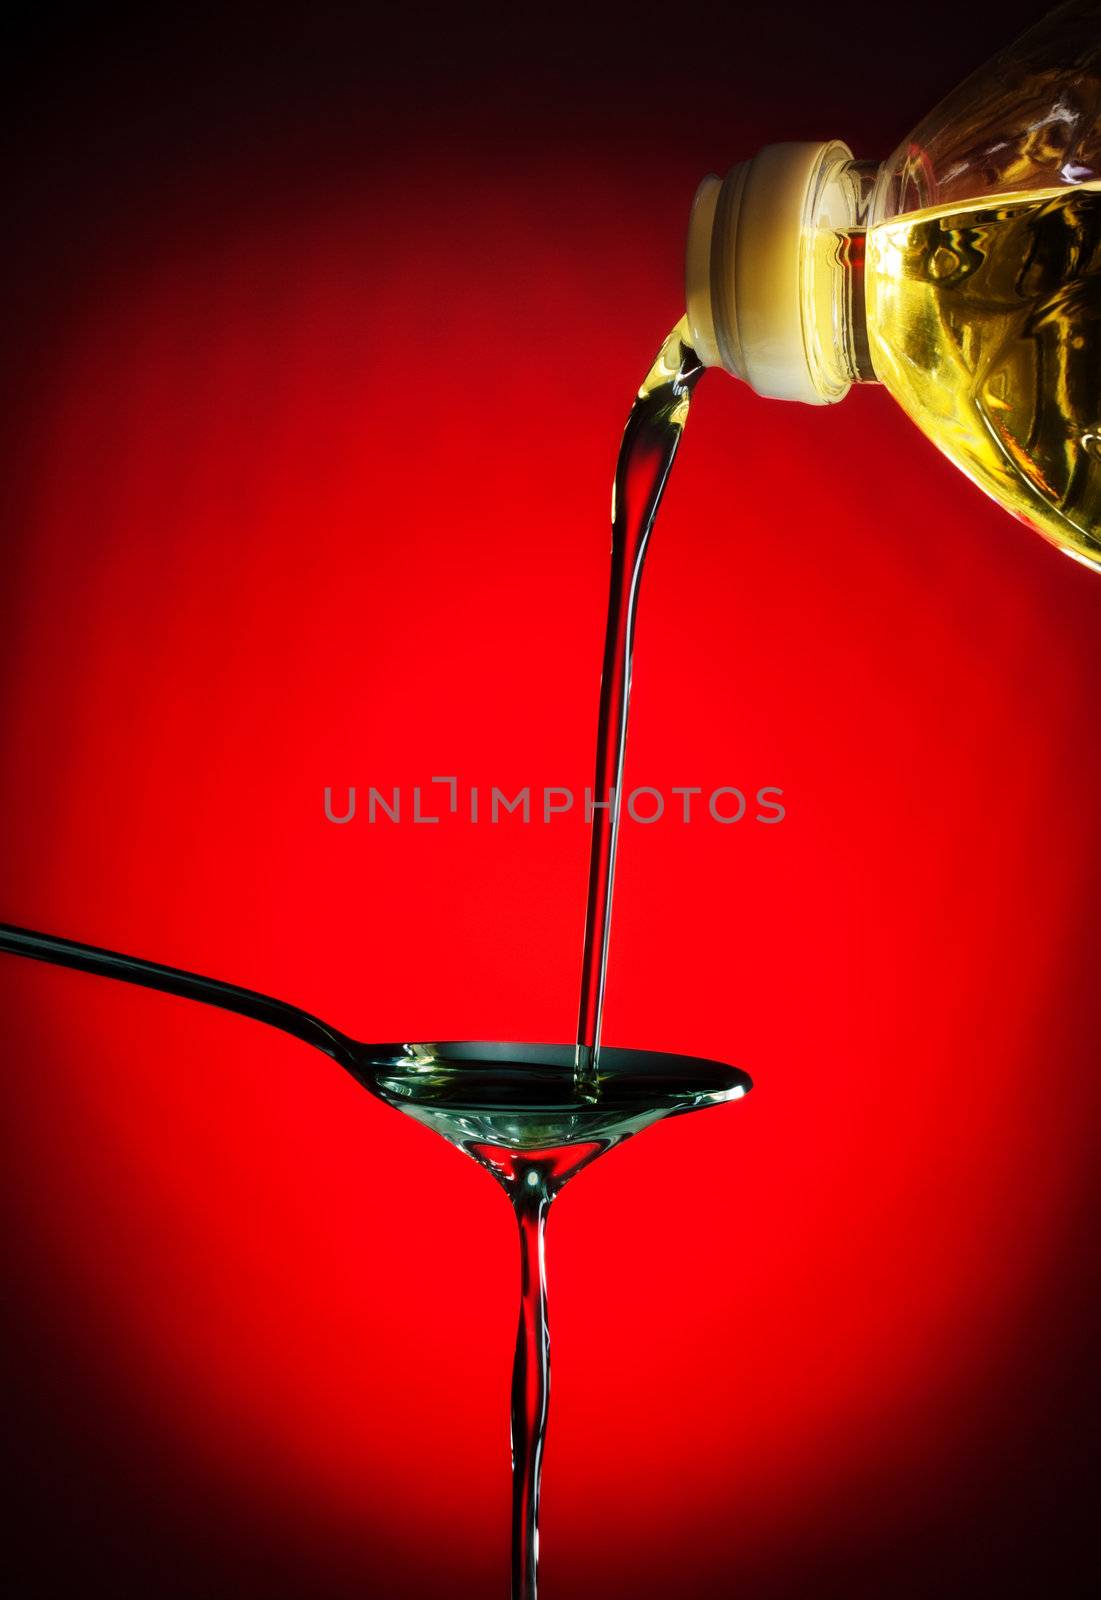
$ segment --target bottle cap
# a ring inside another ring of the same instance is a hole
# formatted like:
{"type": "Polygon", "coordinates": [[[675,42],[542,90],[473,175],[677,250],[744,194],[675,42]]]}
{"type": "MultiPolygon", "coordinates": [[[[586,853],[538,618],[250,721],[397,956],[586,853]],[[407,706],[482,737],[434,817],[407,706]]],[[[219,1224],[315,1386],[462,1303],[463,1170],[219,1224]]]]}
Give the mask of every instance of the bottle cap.
{"type": "Polygon", "coordinates": [[[719,366],[744,380],[760,395],[821,405],[841,398],[849,386],[824,372],[815,348],[822,337],[833,339],[829,326],[838,273],[835,249],[821,252],[815,246],[856,222],[854,188],[845,176],[853,157],[845,143],[831,141],[774,144],[733,168],[723,181],[713,174],[702,181],[695,196],[689,226],[686,266],[687,313],[694,349],[707,366],[719,366]]]}

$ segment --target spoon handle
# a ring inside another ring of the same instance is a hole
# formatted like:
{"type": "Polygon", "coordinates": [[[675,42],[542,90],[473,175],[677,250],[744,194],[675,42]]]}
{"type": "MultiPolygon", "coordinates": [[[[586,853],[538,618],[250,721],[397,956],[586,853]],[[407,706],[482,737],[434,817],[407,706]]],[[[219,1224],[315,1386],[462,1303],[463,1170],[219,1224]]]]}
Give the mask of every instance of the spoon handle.
{"type": "Polygon", "coordinates": [[[0,951],[135,984],[228,1010],[275,1027],[311,1045],[352,1071],[363,1053],[353,1040],[306,1011],[248,988],[83,943],[0,923],[0,951]]]}

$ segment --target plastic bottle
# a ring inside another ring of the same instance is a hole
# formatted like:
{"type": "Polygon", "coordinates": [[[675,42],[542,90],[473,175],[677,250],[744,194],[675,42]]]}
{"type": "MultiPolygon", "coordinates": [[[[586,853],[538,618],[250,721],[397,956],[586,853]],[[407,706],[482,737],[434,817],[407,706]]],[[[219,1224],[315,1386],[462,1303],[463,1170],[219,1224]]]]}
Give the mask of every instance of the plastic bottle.
{"type": "Polygon", "coordinates": [[[930,113],[882,164],[857,160],[841,141],[769,145],[725,177],[705,177],[693,202],[687,253],[687,308],[693,346],[703,361],[743,378],[762,396],[821,404],[842,400],[853,382],[881,381],[924,433],[993,498],[1072,556],[1101,571],[1101,0],[1074,0],[1056,10],[971,77],[930,113]]]}

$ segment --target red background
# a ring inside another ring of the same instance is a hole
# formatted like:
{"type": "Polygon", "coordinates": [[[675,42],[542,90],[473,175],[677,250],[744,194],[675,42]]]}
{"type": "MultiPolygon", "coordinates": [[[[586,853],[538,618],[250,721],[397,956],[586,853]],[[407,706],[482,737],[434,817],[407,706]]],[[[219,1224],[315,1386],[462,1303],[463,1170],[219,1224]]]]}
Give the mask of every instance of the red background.
{"type": "MultiPolygon", "coordinates": [[[[1028,6],[932,6],[891,26],[863,2],[840,25],[799,6],[762,14],[697,7],[686,44],[655,10],[372,20],[352,9],[203,9],[166,24],[115,13],[64,39],[44,12],[18,63],[4,480],[2,918],[237,980],[294,1001],[363,1038],[568,1038],[574,1022],[587,840],[580,822],[331,827],[321,816],[324,785],[587,783],[607,575],[607,495],[629,397],[680,307],[680,249],[693,184],[772,138],[838,136],[881,156],[938,95],[1030,15],[1028,6]]],[[[969,487],[875,388],[825,412],[773,404],[718,376],[702,386],[643,584],[628,781],[783,788],[784,824],[628,826],[619,871],[606,1038],[734,1060],[758,1082],[745,1105],[672,1124],[621,1150],[569,1189],[550,1222],[554,1389],[542,1536],[546,1596],[1086,1593],[1069,1549],[1088,1508],[1098,1302],[1090,1271],[1101,1091],[1096,1065],[1099,586],[969,487]]],[[[507,1375],[516,1315],[512,1221],[486,1176],[295,1041],[200,1007],[4,958],[3,1199],[14,1310],[9,1419],[17,1435],[29,1594],[56,1592],[94,1571],[116,1595],[500,1594],[507,1562],[507,1375]]]]}

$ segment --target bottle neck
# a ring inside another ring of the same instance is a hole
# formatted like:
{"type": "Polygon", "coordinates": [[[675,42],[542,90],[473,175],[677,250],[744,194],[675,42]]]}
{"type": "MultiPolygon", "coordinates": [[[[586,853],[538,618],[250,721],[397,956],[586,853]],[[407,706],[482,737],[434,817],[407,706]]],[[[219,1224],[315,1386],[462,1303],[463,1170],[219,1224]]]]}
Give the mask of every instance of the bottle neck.
{"type": "Polygon", "coordinates": [[[688,316],[694,347],[706,365],[718,366],[745,380],[761,395],[823,405],[841,399],[853,382],[875,380],[869,356],[864,304],[864,225],[878,169],[874,163],[856,162],[845,144],[834,142],[773,145],[731,170],[724,181],[711,175],[698,188],[690,222],[686,271],[688,316]]]}
{"type": "Polygon", "coordinates": [[[841,292],[843,311],[839,344],[841,364],[851,383],[874,383],[878,381],[871,359],[867,320],[865,285],[866,243],[866,227],[860,226],[843,230],[837,235],[838,263],[841,274],[841,292]]]}

